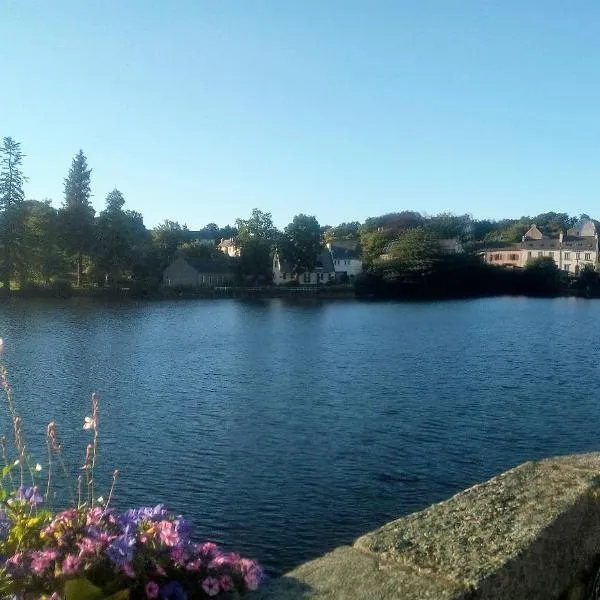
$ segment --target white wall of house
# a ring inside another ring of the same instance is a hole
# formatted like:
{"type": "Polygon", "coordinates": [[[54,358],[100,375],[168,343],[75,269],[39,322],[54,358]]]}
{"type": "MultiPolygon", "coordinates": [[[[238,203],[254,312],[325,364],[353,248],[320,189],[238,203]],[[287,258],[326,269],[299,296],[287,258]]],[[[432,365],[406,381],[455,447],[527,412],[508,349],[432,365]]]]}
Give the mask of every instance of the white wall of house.
{"type": "Polygon", "coordinates": [[[335,272],[341,274],[346,273],[350,277],[358,276],[361,272],[362,274],[363,266],[362,260],[358,259],[335,259],[333,260],[335,272]]]}

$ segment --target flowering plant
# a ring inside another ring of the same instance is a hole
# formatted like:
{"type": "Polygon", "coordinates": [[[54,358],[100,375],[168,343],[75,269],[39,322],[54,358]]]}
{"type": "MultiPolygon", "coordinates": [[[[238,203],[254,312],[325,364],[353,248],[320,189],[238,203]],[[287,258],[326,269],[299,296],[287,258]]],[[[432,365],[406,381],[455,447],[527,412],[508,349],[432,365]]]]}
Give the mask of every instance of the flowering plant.
{"type": "Polygon", "coordinates": [[[0,384],[3,388],[12,420],[16,458],[10,458],[5,439],[0,440],[5,464],[0,477],[0,598],[23,600],[193,600],[212,597],[233,598],[246,591],[256,589],[265,575],[258,564],[235,553],[224,553],[212,542],[196,543],[191,540],[189,523],[181,516],[173,515],[162,505],[118,511],[110,506],[118,474],[115,470],[107,499],[95,498],[94,477],[99,427],[98,397],[92,395],[92,415],[85,418],[84,427],[92,433],[81,474],[77,479],[77,500],[72,490],[69,507],[54,511],[47,504],[56,464],[68,476],[54,422],[49,424],[46,437],[48,451],[46,492],[42,495],[38,480],[43,467],[33,463],[23,440],[20,417],[16,413],[6,369],[0,365],[0,384]]]}

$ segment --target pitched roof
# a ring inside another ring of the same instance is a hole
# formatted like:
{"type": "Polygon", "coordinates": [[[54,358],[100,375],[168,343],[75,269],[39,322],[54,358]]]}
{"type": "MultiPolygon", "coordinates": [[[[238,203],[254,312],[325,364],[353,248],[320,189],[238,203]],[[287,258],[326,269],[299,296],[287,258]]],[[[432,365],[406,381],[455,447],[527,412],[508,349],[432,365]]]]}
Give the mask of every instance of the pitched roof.
{"type": "Polygon", "coordinates": [[[184,260],[197,271],[200,273],[207,273],[220,274],[229,272],[230,269],[228,261],[206,258],[208,259],[194,259],[184,260]]]}
{"type": "Polygon", "coordinates": [[[356,249],[352,249],[338,245],[338,242],[333,242],[330,247],[331,254],[334,260],[345,259],[353,259],[358,258],[358,253],[356,249]]]}
{"type": "MultiPolygon", "coordinates": [[[[335,271],[331,253],[327,250],[323,250],[316,258],[316,264],[312,272],[334,273],[335,271]]],[[[279,253],[277,253],[280,265],[280,271],[283,273],[291,273],[293,269],[292,265],[286,260],[280,257],[279,253]]]]}

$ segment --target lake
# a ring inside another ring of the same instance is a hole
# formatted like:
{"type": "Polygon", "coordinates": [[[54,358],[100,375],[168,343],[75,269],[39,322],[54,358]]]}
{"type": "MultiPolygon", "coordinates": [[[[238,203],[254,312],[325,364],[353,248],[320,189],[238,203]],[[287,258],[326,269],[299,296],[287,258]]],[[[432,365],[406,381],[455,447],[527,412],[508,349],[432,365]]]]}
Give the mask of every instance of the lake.
{"type": "MultiPolygon", "coordinates": [[[[31,448],[42,452],[47,421],[56,421],[69,461],[81,463],[88,434],[81,429],[93,390],[101,399],[101,480],[106,490],[113,467],[121,472],[115,500],[118,507],[162,503],[192,519],[197,538],[210,539],[260,560],[275,575],[399,516],[415,511],[525,460],[600,448],[600,302],[572,299],[502,298],[438,303],[392,303],[207,300],[146,303],[106,304],[81,300],[58,302],[21,301],[0,305],[0,334],[6,341],[5,357],[31,448]]],[[[0,419],[4,433],[10,432],[6,418],[0,419]]]]}

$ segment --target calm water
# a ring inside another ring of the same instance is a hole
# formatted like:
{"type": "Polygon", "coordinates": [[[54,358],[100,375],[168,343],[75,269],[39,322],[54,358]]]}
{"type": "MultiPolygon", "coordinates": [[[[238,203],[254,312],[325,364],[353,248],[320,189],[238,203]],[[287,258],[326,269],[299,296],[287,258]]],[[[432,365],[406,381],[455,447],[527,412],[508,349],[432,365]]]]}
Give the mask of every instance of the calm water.
{"type": "Polygon", "coordinates": [[[101,467],[105,481],[114,466],[122,470],[116,501],[120,507],[161,502],[191,517],[198,537],[211,539],[259,558],[274,574],[322,553],[392,519],[425,506],[522,461],[543,456],[600,449],[600,302],[570,299],[542,300],[512,298],[425,304],[373,304],[353,302],[292,304],[277,300],[253,302],[231,300],[112,305],[79,302],[56,304],[23,302],[0,306],[0,334],[8,342],[6,356],[21,411],[26,417],[31,447],[41,446],[47,420],[57,421],[70,457],[79,457],[87,438],[81,427],[93,389],[99,392],[102,403],[101,467]]]}

